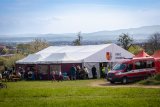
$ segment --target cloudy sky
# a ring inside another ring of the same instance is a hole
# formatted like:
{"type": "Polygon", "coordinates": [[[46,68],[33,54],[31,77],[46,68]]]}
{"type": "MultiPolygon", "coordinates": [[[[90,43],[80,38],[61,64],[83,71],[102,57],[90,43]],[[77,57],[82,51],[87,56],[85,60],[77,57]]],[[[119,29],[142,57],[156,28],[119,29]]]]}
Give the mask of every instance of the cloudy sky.
{"type": "Polygon", "coordinates": [[[93,32],[105,30],[114,30],[118,29],[131,28],[143,26],[156,25],[160,25],[160,0],[0,0],[0,34],[7,34],[42,33],[73,33],[77,32],[82,31],[82,33],[89,32],[93,32]]]}

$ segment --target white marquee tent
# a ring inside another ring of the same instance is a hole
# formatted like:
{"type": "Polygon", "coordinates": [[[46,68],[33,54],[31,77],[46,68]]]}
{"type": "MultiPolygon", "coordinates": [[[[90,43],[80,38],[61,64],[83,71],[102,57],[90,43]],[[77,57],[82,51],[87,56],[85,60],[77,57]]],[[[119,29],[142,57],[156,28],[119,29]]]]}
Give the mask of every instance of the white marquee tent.
{"type": "MultiPolygon", "coordinates": [[[[90,73],[90,77],[92,77],[91,70],[92,66],[95,65],[98,71],[99,69],[99,63],[104,62],[117,62],[121,61],[126,58],[132,58],[134,55],[131,53],[118,46],[115,44],[104,44],[100,45],[92,45],[74,46],[51,46],[38,52],[34,54],[29,55],[25,58],[16,62],[16,64],[52,64],[75,63],[81,63],[87,67],[89,69],[90,73]],[[107,59],[107,53],[109,53],[109,59],[107,59]]],[[[99,76],[99,73],[98,74],[99,76]]]]}
{"type": "Polygon", "coordinates": [[[77,63],[94,62],[115,62],[122,61],[122,59],[127,58],[132,58],[134,55],[120,47],[115,44],[104,44],[102,45],[93,45],[75,46],[51,46],[38,52],[37,53],[28,55],[27,57],[23,59],[16,62],[18,64],[31,64],[48,63],[77,63]],[[106,55],[107,52],[109,52],[111,57],[110,60],[107,60],[106,55]]]}

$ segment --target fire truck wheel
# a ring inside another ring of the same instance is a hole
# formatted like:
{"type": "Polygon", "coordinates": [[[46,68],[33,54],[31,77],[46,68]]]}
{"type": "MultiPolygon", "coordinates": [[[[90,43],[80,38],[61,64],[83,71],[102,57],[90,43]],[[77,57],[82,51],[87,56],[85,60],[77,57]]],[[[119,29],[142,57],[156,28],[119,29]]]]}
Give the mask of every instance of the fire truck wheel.
{"type": "Polygon", "coordinates": [[[114,84],[114,81],[110,81],[111,84],[114,84]]]}
{"type": "Polygon", "coordinates": [[[123,77],[122,82],[122,84],[127,84],[128,80],[127,77],[123,77]]]}

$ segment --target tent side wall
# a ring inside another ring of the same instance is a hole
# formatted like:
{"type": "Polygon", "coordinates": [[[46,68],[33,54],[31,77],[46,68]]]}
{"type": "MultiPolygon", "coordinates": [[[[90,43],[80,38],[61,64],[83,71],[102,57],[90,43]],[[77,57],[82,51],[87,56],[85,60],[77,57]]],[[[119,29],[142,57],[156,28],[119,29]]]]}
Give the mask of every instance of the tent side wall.
{"type": "Polygon", "coordinates": [[[97,63],[95,62],[85,62],[87,63],[83,63],[83,67],[84,66],[88,69],[89,73],[88,76],[89,78],[93,78],[92,71],[93,64],[96,68],[97,74],[97,78],[100,78],[100,71],[99,67],[100,69],[98,61],[97,63]]]}
{"type": "Polygon", "coordinates": [[[112,44],[99,51],[84,59],[84,62],[118,62],[123,60],[121,59],[128,58],[132,58],[134,55],[126,50],[122,48],[121,47],[116,45],[117,44],[112,44]],[[107,58],[107,55],[108,53],[110,58],[107,58]]]}
{"type": "Polygon", "coordinates": [[[126,50],[115,44],[114,43],[111,47],[113,52],[111,53],[113,53],[112,57],[113,55],[112,62],[119,62],[123,60],[124,59],[132,58],[134,55],[126,50]]]}
{"type": "Polygon", "coordinates": [[[75,67],[79,65],[80,66],[82,67],[82,63],[68,63],[58,64],[54,63],[56,64],[16,64],[16,72],[18,72],[21,70],[18,68],[23,68],[24,72],[25,70],[24,74],[24,78],[27,79],[28,79],[28,73],[32,68],[32,70],[34,73],[34,79],[39,80],[51,80],[51,76],[52,70],[58,66],[60,67],[60,70],[62,73],[65,72],[69,75],[70,75],[70,68],[74,65],[75,67]]]}

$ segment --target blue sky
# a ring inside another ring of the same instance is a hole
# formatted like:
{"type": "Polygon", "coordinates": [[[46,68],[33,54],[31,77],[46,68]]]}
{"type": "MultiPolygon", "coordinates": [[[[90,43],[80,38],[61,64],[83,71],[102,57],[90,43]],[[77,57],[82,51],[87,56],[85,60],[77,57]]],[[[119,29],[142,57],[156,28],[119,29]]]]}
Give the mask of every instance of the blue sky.
{"type": "Polygon", "coordinates": [[[153,25],[160,25],[160,0],[0,0],[0,34],[4,34],[39,33],[73,33],[81,31],[83,32],[92,32],[106,30],[112,30],[130,28],[153,25]]]}

